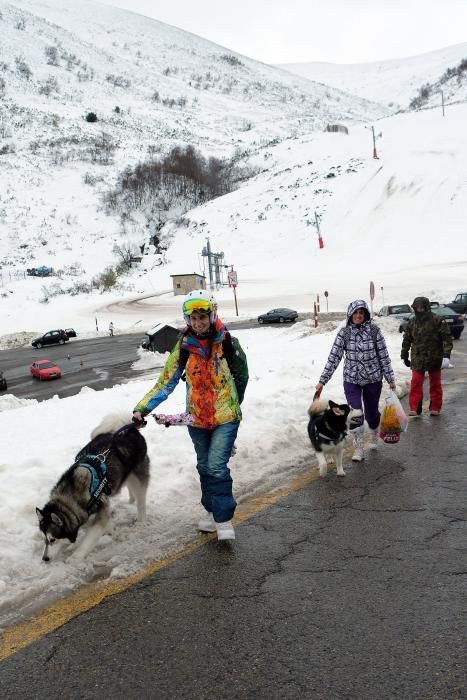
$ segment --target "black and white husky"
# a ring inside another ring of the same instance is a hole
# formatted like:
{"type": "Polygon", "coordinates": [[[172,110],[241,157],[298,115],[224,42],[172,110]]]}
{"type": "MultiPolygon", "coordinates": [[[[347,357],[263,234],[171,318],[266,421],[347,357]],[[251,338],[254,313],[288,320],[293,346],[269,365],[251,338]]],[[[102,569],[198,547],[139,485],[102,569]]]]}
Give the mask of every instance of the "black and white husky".
{"type": "Polygon", "coordinates": [[[85,534],[72,555],[72,560],[83,560],[93,548],[103,533],[110,517],[109,498],[115,496],[125,484],[130,492],[130,502],[136,501],[138,522],[144,521],[146,514],[146,495],[149,479],[149,461],[145,439],[135,427],[120,415],[108,415],[91,434],[91,440],[77,455],[74,463],[61,477],[51,491],[50,499],[42,509],[36,508],[39,521],[39,527],[45,538],[43,560],[48,561],[48,547],[57,540],[68,539],[72,544],[76,541],[80,527],[88,523],[85,534]]]}
{"type": "Polygon", "coordinates": [[[308,411],[310,417],[308,425],[308,433],[317,457],[321,478],[327,474],[327,465],[326,454],[330,454],[334,459],[338,476],[346,476],[342,464],[344,447],[350,420],[355,417],[363,415],[360,409],[353,409],[347,404],[339,405],[332,401],[314,400],[308,411]]]}

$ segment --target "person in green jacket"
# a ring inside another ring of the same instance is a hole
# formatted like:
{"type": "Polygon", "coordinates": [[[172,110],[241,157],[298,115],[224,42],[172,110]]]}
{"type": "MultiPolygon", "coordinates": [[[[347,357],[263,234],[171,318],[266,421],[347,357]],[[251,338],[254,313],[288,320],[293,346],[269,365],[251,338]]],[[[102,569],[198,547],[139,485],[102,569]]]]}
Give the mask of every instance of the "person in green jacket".
{"type": "Polygon", "coordinates": [[[232,518],[237,505],[232,492],[232,479],[228,465],[242,416],[240,405],[243,399],[248,379],[248,369],[246,357],[237,339],[231,336],[217,315],[217,303],[208,290],[194,290],[187,295],[182,305],[186,326],[170,355],[155,385],[136,406],[132,417],[137,426],[144,425],[144,418],[169,396],[181,378],[186,380],[186,409],[190,420],[188,429],[197,457],[197,469],[199,474],[202,494],[201,502],[207,514],[199,521],[198,529],[205,532],[217,532],[218,540],[235,540],[232,518]]]}
{"type": "Polygon", "coordinates": [[[437,416],[441,413],[443,394],[441,380],[441,370],[449,367],[451,353],[453,346],[452,336],[446,321],[432,312],[428,298],[424,297],[416,297],[413,302],[414,317],[410,319],[403,336],[401,355],[404,364],[412,369],[412,375],[409,396],[409,416],[420,416],[422,412],[423,392],[423,385],[426,371],[428,372],[430,401],[429,409],[431,416],[437,416]]]}

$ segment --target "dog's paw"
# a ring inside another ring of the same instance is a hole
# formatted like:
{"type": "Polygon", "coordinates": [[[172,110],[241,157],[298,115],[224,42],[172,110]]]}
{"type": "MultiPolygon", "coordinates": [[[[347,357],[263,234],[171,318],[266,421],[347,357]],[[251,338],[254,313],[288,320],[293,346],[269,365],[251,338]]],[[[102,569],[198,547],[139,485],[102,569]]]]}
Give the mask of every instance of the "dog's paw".
{"type": "Polygon", "coordinates": [[[68,556],[65,560],[65,563],[69,564],[74,565],[82,564],[85,558],[83,554],[78,551],[74,551],[73,553],[68,556]]]}
{"type": "Polygon", "coordinates": [[[325,477],[327,474],[327,467],[320,467],[319,473],[321,478],[325,477]]]}
{"type": "Polygon", "coordinates": [[[343,470],[339,470],[341,471],[337,471],[337,476],[340,477],[345,477],[346,475],[345,471],[343,470]]]}

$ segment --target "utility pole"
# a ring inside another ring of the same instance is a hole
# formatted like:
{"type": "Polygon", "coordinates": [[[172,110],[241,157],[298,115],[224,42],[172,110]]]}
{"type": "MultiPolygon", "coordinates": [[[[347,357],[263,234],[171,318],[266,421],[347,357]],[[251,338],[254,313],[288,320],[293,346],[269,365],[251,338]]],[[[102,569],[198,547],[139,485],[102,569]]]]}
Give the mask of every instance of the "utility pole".
{"type": "Polygon", "coordinates": [[[319,247],[321,250],[324,246],[324,242],[321,234],[319,220],[319,216],[316,210],[315,211],[315,224],[317,232],[318,238],[319,247]]]}
{"type": "Polygon", "coordinates": [[[439,92],[441,95],[442,114],[443,118],[445,115],[445,107],[444,98],[444,94],[443,90],[440,89],[439,92]]]}
{"type": "Polygon", "coordinates": [[[374,159],[378,159],[377,151],[376,146],[376,139],[374,126],[371,126],[373,142],[373,157],[374,159]]]}

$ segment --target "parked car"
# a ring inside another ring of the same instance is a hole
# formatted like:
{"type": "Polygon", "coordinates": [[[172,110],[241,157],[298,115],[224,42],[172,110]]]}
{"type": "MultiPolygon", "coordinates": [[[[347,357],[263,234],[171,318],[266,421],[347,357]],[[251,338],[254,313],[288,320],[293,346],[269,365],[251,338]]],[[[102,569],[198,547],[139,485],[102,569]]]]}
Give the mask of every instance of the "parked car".
{"type": "Polygon", "coordinates": [[[0,371],[0,391],[6,391],[7,389],[7,381],[3,374],[4,373],[0,371]]]}
{"type": "Polygon", "coordinates": [[[40,380],[49,380],[58,378],[62,377],[60,368],[53,362],[46,360],[37,360],[31,365],[30,369],[32,376],[37,378],[40,380]]]}
{"type": "MultiPolygon", "coordinates": [[[[459,339],[464,329],[464,315],[456,312],[447,306],[431,307],[432,313],[441,317],[446,321],[449,327],[451,334],[454,339],[459,339]]],[[[404,332],[410,319],[414,317],[413,313],[400,322],[399,332],[404,332]]]]}
{"type": "Polygon", "coordinates": [[[281,323],[288,322],[295,322],[298,317],[298,313],[294,310],[286,308],[277,308],[271,310],[266,313],[259,316],[257,320],[260,324],[277,322],[281,323]]]}
{"type": "Polygon", "coordinates": [[[68,337],[69,338],[73,337],[77,337],[77,335],[76,331],[72,328],[67,328],[66,327],[65,332],[68,337]]]}
{"type": "Polygon", "coordinates": [[[458,313],[467,314],[467,292],[457,294],[455,298],[452,302],[448,302],[447,305],[449,307],[454,311],[458,313]]]}
{"type": "Polygon", "coordinates": [[[62,329],[55,330],[49,331],[43,335],[33,340],[31,344],[34,347],[39,349],[46,345],[57,344],[63,344],[69,340],[69,337],[66,332],[62,329]]]}
{"type": "Polygon", "coordinates": [[[37,276],[44,277],[52,275],[54,271],[52,267],[48,267],[44,265],[36,268],[28,268],[27,270],[27,274],[33,276],[37,276]]]}
{"type": "Polygon", "coordinates": [[[399,304],[397,305],[389,305],[383,306],[380,310],[376,315],[379,317],[393,316],[397,318],[398,317],[407,315],[412,313],[413,309],[409,304],[399,304]]]}

